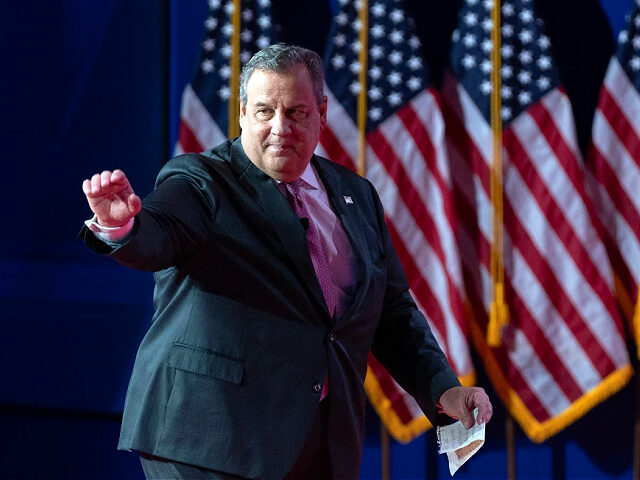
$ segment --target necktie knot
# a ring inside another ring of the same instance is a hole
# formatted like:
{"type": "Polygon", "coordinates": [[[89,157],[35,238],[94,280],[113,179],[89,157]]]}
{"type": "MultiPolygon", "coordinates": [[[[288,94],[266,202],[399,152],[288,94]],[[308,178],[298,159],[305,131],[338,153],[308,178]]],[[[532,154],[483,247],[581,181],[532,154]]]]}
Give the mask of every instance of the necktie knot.
{"type": "Polygon", "coordinates": [[[298,197],[300,192],[303,187],[303,181],[300,179],[298,179],[288,183],[285,183],[285,186],[292,196],[293,195],[294,197],[298,197]]]}

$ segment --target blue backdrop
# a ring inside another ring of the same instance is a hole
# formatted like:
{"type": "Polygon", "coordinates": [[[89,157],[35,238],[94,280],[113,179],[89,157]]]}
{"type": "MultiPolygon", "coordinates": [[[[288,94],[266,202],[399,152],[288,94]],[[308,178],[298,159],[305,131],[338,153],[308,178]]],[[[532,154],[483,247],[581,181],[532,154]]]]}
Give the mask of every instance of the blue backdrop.
{"type": "MultiPolygon", "coordinates": [[[[80,187],[83,179],[103,169],[124,169],[140,195],[150,192],[158,168],[169,158],[176,137],[180,95],[193,71],[207,9],[206,0],[100,0],[67,0],[63,2],[3,2],[0,6],[0,51],[5,67],[0,77],[0,117],[2,234],[0,240],[0,339],[0,479],[64,478],[142,479],[137,456],[115,451],[124,395],[135,352],[151,318],[152,275],[129,270],[86,250],[75,237],[89,211],[80,187]]],[[[518,478],[630,478],[634,390],[633,384],[546,443],[535,446],[516,428],[518,478]]],[[[546,0],[538,2],[556,51],[561,72],[574,106],[581,143],[585,145],[602,76],[631,0],[546,0]]],[[[326,1],[274,0],[274,14],[283,28],[284,39],[322,52],[332,6],[326,1]]],[[[408,1],[422,37],[425,56],[437,79],[446,62],[448,39],[456,19],[457,0],[408,1]]],[[[434,434],[428,433],[407,446],[392,444],[392,478],[449,478],[444,459],[437,457],[434,434]]],[[[496,399],[496,416],[488,426],[486,447],[455,476],[459,478],[506,478],[504,412],[496,399]]],[[[370,412],[361,478],[380,478],[378,421],[370,412]]],[[[491,390],[480,370],[480,384],[491,390]]]]}

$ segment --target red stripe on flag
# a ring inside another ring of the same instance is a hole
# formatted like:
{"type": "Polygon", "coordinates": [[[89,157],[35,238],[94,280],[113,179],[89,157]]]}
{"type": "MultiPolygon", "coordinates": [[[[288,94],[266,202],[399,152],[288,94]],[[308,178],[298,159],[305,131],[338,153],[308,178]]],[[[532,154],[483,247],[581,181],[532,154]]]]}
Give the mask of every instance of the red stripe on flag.
{"type": "Polygon", "coordinates": [[[392,409],[398,416],[401,422],[405,425],[409,424],[414,418],[404,401],[404,395],[397,387],[395,382],[390,375],[371,353],[368,357],[368,366],[377,379],[384,396],[391,402],[392,409]]]}
{"type": "Polygon", "coordinates": [[[355,172],[357,169],[353,159],[352,159],[343,148],[340,142],[331,129],[338,126],[327,126],[321,131],[320,143],[323,147],[332,161],[341,165],[355,172]]]}
{"type": "Polygon", "coordinates": [[[185,121],[181,117],[179,127],[178,141],[184,153],[189,153],[200,152],[204,150],[204,148],[200,143],[197,137],[185,121]]]}

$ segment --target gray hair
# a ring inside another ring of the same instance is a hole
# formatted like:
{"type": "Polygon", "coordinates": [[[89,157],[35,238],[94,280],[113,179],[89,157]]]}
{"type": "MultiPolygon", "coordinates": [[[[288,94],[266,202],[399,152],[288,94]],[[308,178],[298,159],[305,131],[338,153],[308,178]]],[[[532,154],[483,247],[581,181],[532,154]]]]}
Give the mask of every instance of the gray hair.
{"type": "Polygon", "coordinates": [[[319,108],[324,100],[324,82],[322,61],[319,55],[313,51],[297,46],[280,43],[268,47],[257,52],[243,67],[240,76],[240,86],[239,93],[240,101],[243,106],[247,106],[247,85],[250,78],[255,70],[262,70],[277,73],[287,73],[292,71],[298,65],[302,64],[306,67],[311,77],[313,90],[319,108]]]}

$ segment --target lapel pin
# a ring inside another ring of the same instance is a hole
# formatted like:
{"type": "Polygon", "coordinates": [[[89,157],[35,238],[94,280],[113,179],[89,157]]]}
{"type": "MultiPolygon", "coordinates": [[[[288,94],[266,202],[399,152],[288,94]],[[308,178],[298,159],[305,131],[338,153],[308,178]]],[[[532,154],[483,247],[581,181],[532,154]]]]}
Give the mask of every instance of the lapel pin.
{"type": "Polygon", "coordinates": [[[345,196],[347,195],[343,196],[344,199],[346,204],[353,204],[353,200],[352,200],[351,196],[345,196]]]}

